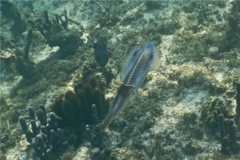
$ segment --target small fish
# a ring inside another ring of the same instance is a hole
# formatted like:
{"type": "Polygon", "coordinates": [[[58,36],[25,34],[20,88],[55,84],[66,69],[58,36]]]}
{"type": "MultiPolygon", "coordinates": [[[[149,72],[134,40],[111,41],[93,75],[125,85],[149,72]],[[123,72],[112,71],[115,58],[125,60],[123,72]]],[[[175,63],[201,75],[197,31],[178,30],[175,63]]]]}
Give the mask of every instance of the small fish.
{"type": "Polygon", "coordinates": [[[107,64],[109,58],[107,48],[107,41],[106,37],[100,36],[97,41],[97,42],[94,43],[93,47],[95,51],[94,53],[95,55],[95,59],[98,64],[103,67],[107,64]]]}
{"type": "Polygon", "coordinates": [[[117,92],[116,96],[111,104],[110,110],[109,111],[104,120],[100,125],[102,129],[104,129],[108,127],[108,126],[113,120],[116,116],[119,111],[124,107],[126,103],[134,94],[141,85],[145,79],[149,71],[154,68],[158,66],[159,62],[159,57],[154,45],[152,42],[148,42],[134,49],[129,55],[124,62],[122,66],[121,81],[122,83],[118,89],[117,92]]]}

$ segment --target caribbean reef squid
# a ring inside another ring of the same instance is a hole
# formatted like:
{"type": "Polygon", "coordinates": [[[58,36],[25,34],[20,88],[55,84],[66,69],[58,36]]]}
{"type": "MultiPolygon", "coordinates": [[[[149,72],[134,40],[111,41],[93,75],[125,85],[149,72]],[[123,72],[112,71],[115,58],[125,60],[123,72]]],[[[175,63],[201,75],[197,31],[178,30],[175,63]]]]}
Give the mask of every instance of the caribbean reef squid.
{"type": "Polygon", "coordinates": [[[125,60],[122,65],[121,80],[121,84],[117,91],[117,93],[114,99],[111,104],[109,111],[102,123],[100,125],[101,128],[104,129],[108,127],[108,126],[113,120],[121,109],[125,106],[128,101],[136,92],[146,78],[149,71],[159,65],[159,56],[153,43],[152,42],[148,42],[139,46],[132,50],[125,60]]]}

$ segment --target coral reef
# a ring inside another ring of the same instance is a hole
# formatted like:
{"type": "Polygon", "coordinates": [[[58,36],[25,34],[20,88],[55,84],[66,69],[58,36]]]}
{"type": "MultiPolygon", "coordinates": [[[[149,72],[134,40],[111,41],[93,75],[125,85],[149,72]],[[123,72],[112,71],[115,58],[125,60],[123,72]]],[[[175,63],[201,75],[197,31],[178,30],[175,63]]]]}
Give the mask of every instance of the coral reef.
{"type": "Polygon", "coordinates": [[[74,91],[68,90],[64,95],[60,95],[56,100],[53,106],[51,107],[53,112],[55,112],[62,120],[63,126],[68,126],[77,127],[79,126],[89,124],[87,125],[95,124],[93,119],[92,116],[92,105],[95,104],[97,110],[97,114],[100,119],[104,119],[103,118],[108,110],[108,105],[106,101],[102,90],[98,84],[98,83],[95,77],[91,77],[84,83],[76,83],[74,87],[74,91]]]}
{"type": "Polygon", "coordinates": [[[66,10],[65,9],[61,15],[55,15],[56,20],[50,20],[47,11],[44,11],[44,19],[41,19],[36,22],[37,27],[41,34],[46,38],[47,42],[50,47],[57,46],[61,49],[61,53],[66,56],[66,55],[75,53],[75,52],[82,43],[81,37],[83,33],[83,29],[81,32],[80,29],[68,29],[68,25],[69,21],[66,10]]]}
{"type": "Polygon", "coordinates": [[[221,113],[219,114],[218,115],[218,126],[220,134],[221,145],[221,152],[225,154],[239,154],[240,152],[240,141],[238,141],[237,134],[238,134],[237,127],[237,126],[233,118],[225,118],[223,114],[221,113]]]}
{"type": "Polygon", "coordinates": [[[24,21],[22,16],[20,12],[17,8],[13,2],[7,1],[1,1],[1,13],[2,13],[4,17],[6,17],[14,22],[10,29],[14,36],[16,42],[17,41],[20,39],[22,32],[24,32],[27,28],[27,23],[24,21]]]}
{"type": "MultiPolygon", "coordinates": [[[[221,143],[221,152],[224,154],[239,154],[240,152],[240,143],[238,135],[238,127],[235,123],[238,122],[237,113],[238,115],[237,111],[234,119],[233,109],[231,106],[231,100],[229,99],[225,96],[226,97],[210,97],[207,102],[203,105],[201,116],[201,118],[206,126],[210,129],[211,129],[215,136],[218,137],[221,143]],[[236,118],[236,122],[235,121],[236,118]]],[[[236,106],[236,112],[237,110],[237,106],[236,106]]],[[[237,93],[238,95],[238,91],[237,89],[237,93]]],[[[238,99],[236,96],[236,100],[238,99]]]]}
{"type": "Polygon", "coordinates": [[[225,37],[224,41],[220,49],[220,50],[224,52],[224,51],[228,51],[232,49],[233,48],[239,48],[240,44],[239,42],[240,40],[240,22],[239,24],[240,18],[240,2],[236,0],[233,0],[231,3],[231,9],[227,19],[228,21],[229,27],[225,34],[226,34],[225,37]]]}
{"type": "Polygon", "coordinates": [[[74,91],[68,90],[64,95],[60,95],[55,101],[51,109],[57,116],[61,118],[60,126],[65,127],[71,127],[74,131],[78,138],[76,144],[79,145],[84,139],[82,135],[86,132],[90,141],[94,145],[100,145],[101,141],[101,134],[100,127],[98,127],[99,121],[104,118],[108,110],[109,106],[105,98],[102,90],[98,84],[97,79],[93,76],[89,78],[84,82],[80,83],[75,83],[74,87],[74,91]]]}
{"type": "Polygon", "coordinates": [[[227,100],[226,102],[225,98],[219,97],[210,97],[205,103],[202,108],[201,117],[201,118],[208,127],[214,130],[216,128],[218,121],[218,115],[220,111],[220,109],[224,116],[230,116],[230,112],[231,112],[230,108],[228,108],[229,106],[229,102],[227,105],[227,100]]]}
{"type": "Polygon", "coordinates": [[[14,49],[12,54],[8,56],[1,56],[1,59],[9,66],[14,66],[15,71],[20,74],[23,78],[23,79],[28,81],[29,82],[35,78],[36,74],[34,71],[34,63],[30,60],[29,56],[29,52],[32,40],[32,31],[30,28],[27,33],[27,37],[26,38],[24,47],[17,47],[17,46],[10,43],[14,49]]]}
{"type": "Polygon", "coordinates": [[[31,146],[34,150],[37,156],[41,159],[47,159],[58,158],[62,152],[64,147],[66,147],[71,144],[75,146],[79,146],[82,142],[88,140],[94,146],[100,147],[103,141],[102,139],[103,137],[101,129],[98,125],[100,120],[105,116],[108,110],[108,105],[101,90],[95,77],[91,77],[84,83],[76,83],[74,87],[74,92],[69,90],[65,94],[60,96],[55,102],[51,109],[54,112],[50,112],[50,117],[47,121],[47,116],[45,107],[41,105],[40,108],[36,112],[36,117],[33,108],[28,106],[29,118],[30,124],[28,125],[24,117],[20,115],[19,119],[20,125],[25,135],[27,141],[31,146]],[[67,138],[67,134],[65,130],[70,131],[71,137],[75,137],[74,143],[69,137],[67,138]]]}
{"type": "Polygon", "coordinates": [[[239,0],[213,1],[131,1],[127,0],[113,1],[99,1],[95,0],[78,2],[78,0],[62,1],[51,0],[45,1],[19,1],[10,0],[1,2],[1,20],[0,81],[0,90],[1,94],[0,105],[0,159],[14,160],[19,159],[47,159],[49,153],[53,152],[48,159],[98,160],[115,159],[201,159],[234,160],[239,159],[239,88],[237,80],[232,87],[233,81],[240,76],[239,33],[239,0]],[[111,102],[120,83],[118,76],[121,70],[121,62],[133,47],[152,40],[160,54],[161,67],[155,71],[151,71],[144,82],[135,98],[131,100],[111,124],[106,131],[102,132],[97,124],[102,121],[108,110],[108,102],[111,102]],[[108,45],[103,44],[104,55],[99,62],[94,55],[97,51],[93,47],[94,42],[101,36],[106,38],[108,45]],[[45,115],[44,110],[35,112],[38,108],[37,104],[45,104],[47,121],[40,115],[45,115]],[[26,106],[32,106],[35,116],[26,112],[26,106]],[[92,83],[89,78],[92,74],[96,76],[92,83]],[[47,126],[54,126],[52,133],[47,126]],[[22,130],[18,120],[19,115],[22,125],[22,130]],[[60,138],[59,127],[63,133],[60,138]],[[54,117],[53,108],[57,109],[54,117]],[[58,106],[54,107],[57,102],[58,106]]]}
{"type": "Polygon", "coordinates": [[[25,118],[21,115],[19,118],[20,125],[26,137],[27,142],[29,143],[34,150],[37,156],[42,160],[47,160],[56,159],[57,151],[58,151],[62,148],[67,145],[68,141],[64,138],[63,134],[63,130],[59,127],[58,121],[60,121],[52,111],[50,114],[50,118],[48,121],[47,118],[46,111],[44,106],[40,106],[40,107],[41,108],[36,111],[37,121],[36,119],[34,111],[32,107],[28,107],[30,125],[27,124],[25,118]]]}

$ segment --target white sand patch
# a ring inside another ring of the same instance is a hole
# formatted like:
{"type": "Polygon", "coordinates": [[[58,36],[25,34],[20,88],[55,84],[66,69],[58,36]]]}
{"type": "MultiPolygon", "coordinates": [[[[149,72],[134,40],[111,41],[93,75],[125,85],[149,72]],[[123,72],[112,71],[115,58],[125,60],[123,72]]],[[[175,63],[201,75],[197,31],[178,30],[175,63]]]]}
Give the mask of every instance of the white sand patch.
{"type": "Polygon", "coordinates": [[[179,102],[177,103],[175,99],[171,98],[169,99],[163,107],[163,115],[162,115],[159,117],[157,117],[155,126],[151,130],[155,133],[157,133],[166,129],[172,128],[173,127],[177,127],[174,125],[178,124],[180,118],[179,117],[186,113],[190,113],[192,112],[199,113],[200,105],[203,99],[205,99],[208,95],[209,94],[205,91],[200,91],[196,93],[190,93],[184,98],[179,102]]]}
{"type": "Polygon", "coordinates": [[[34,54],[33,54],[31,58],[34,63],[38,63],[42,61],[47,59],[50,55],[56,52],[59,48],[60,47],[49,47],[47,44],[45,48],[45,49],[38,53],[34,54]]]}
{"type": "Polygon", "coordinates": [[[73,160],[77,160],[81,159],[82,160],[86,160],[90,159],[90,155],[88,154],[88,150],[90,150],[86,147],[80,147],[78,150],[76,155],[73,159],[73,160]]]}

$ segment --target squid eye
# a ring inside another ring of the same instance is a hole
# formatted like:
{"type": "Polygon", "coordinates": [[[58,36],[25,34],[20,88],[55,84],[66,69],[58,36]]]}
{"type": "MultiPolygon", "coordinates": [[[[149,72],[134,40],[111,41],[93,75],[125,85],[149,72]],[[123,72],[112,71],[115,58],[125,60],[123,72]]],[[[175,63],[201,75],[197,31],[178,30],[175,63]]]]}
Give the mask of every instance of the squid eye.
{"type": "Polygon", "coordinates": [[[135,57],[137,54],[138,50],[137,50],[133,53],[133,57],[135,57]]]}
{"type": "Polygon", "coordinates": [[[152,53],[149,57],[149,60],[152,60],[153,59],[153,55],[152,53]]]}

